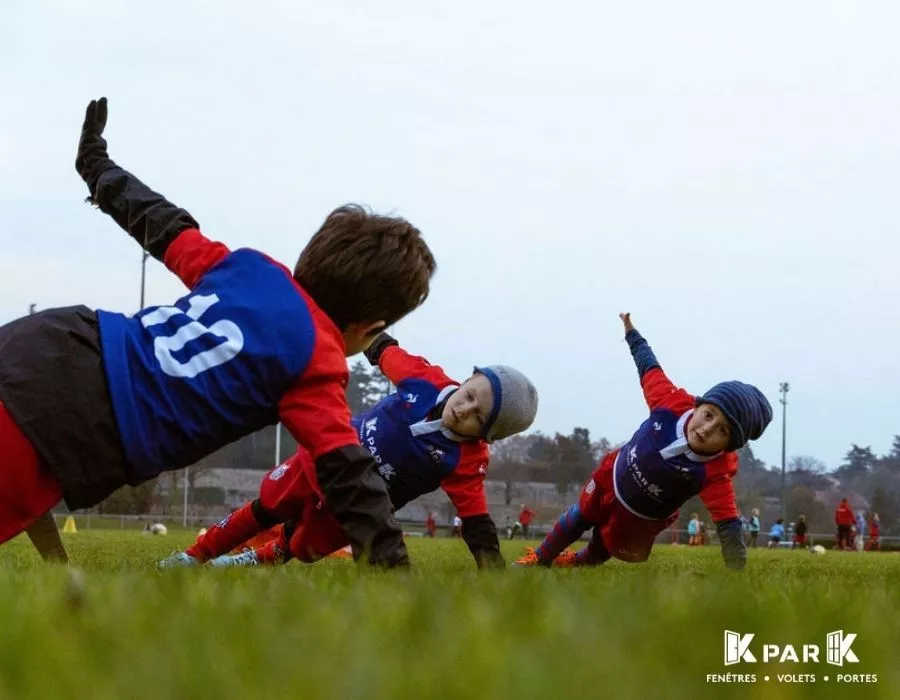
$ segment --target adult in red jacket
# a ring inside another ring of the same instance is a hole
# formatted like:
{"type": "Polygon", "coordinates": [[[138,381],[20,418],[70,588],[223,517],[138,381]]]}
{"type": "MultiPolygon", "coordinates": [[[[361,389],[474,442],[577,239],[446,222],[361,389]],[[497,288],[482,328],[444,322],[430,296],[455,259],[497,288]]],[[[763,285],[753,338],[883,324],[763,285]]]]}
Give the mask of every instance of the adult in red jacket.
{"type": "Polygon", "coordinates": [[[840,550],[848,550],[852,549],[852,529],[855,524],[855,516],[846,498],[843,498],[838,505],[835,514],[835,523],[837,527],[837,548],[840,550]]]}
{"type": "Polygon", "coordinates": [[[517,521],[510,532],[509,539],[512,540],[520,529],[524,539],[529,539],[530,527],[536,512],[531,511],[527,506],[523,504],[520,511],[517,521]]]}

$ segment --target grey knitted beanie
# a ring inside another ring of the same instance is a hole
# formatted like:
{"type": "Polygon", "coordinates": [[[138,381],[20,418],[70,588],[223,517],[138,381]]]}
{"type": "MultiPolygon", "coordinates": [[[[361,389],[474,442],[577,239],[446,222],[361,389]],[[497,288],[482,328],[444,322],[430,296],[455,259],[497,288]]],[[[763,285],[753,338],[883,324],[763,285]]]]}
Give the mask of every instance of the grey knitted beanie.
{"type": "Polygon", "coordinates": [[[538,404],[538,397],[536,389],[529,379],[520,371],[505,365],[491,365],[483,367],[475,367],[473,372],[481,374],[487,378],[491,385],[494,399],[491,413],[485,424],[484,439],[488,442],[502,439],[521,432],[529,428],[536,415],[538,404]]]}

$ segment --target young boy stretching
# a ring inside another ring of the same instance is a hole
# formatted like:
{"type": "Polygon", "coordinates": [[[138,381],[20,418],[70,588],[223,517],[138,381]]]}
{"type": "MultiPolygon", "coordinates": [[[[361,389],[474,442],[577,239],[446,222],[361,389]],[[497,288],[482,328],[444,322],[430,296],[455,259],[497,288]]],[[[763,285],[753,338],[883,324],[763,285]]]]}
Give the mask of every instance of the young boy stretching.
{"type": "MultiPolygon", "coordinates": [[[[384,332],[364,354],[397,386],[397,391],[352,420],[361,442],[371,451],[395,509],[440,487],[446,492],[462,520],[461,534],[479,566],[504,567],[496,528],[488,512],[484,484],[489,462],[489,443],[528,429],[537,412],[537,391],[520,371],[504,365],[476,367],[472,376],[461,384],[422,358],[409,354],[384,332]]],[[[291,459],[265,476],[258,497],[211,528],[190,548],[159,563],[161,567],[190,566],[211,560],[214,566],[250,565],[280,563],[294,557],[305,562],[315,561],[347,545],[346,539],[315,484],[309,453],[301,447],[291,459]],[[286,523],[278,538],[262,546],[231,557],[226,554],[258,532],[278,523],[286,523]]]]}
{"type": "Polygon", "coordinates": [[[634,328],[628,313],[620,314],[651,415],[626,444],[606,455],[584,488],[580,500],[559,519],[541,545],[517,561],[518,566],[589,566],[601,564],[612,557],[629,562],[647,561],[656,537],[677,518],[679,506],[698,493],[716,523],[726,566],[743,569],[747,556],[731,480],[738,468],[735,452],[749,440],[759,439],[772,417],[771,405],[757,388],[737,381],[720,383],[698,398],[674,386],[662,370],[648,343],[634,328]],[[589,529],[593,529],[591,540],[580,552],[563,551],[589,529]]]}
{"type": "Polygon", "coordinates": [[[192,216],[153,191],[110,159],[103,133],[108,115],[105,98],[87,106],[75,167],[87,185],[91,200],[183,281],[190,292],[170,305],[147,308],[132,315],[74,307],[47,310],[0,326],[0,544],[26,529],[44,556],[66,557],[50,509],[63,498],[71,510],[94,506],[124,484],[137,485],[165,471],[183,467],[243,436],[280,421],[310,455],[311,473],[359,558],[365,551],[370,563],[389,566],[408,564],[401,530],[392,513],[390,499],[370,451],[361,446],[343,393],[349,376],[345,357],[364,350],[382,330],[422,304],[436,263],[417,229],[404,220],[372,215],[351,205],[332,212],[302,251],[294,272],[252,248],[233,251],[204,237],[192,216]]]}

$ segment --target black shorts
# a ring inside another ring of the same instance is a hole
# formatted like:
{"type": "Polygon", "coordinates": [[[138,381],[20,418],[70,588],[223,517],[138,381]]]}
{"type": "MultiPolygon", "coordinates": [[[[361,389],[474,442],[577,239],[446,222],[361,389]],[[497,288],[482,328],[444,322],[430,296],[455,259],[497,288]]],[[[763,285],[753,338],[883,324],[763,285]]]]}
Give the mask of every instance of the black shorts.
{"type": "Polygon", "coordinates": [[[100,333],[96,312],[83,306],[47,310],[21,318],[0,327],[0,399],[19,428],[32,444],[40,458],[42,466],[57,480],[69,509],[86,508],[97,504],[127,482],[128,468],[112,406],[102,357],[100,333]]]}

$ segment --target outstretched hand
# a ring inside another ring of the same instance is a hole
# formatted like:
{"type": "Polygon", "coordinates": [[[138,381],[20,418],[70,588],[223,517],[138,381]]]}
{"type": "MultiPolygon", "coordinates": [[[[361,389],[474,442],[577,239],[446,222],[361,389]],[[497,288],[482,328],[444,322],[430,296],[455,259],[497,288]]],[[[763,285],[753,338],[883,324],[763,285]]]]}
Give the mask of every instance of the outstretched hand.
{"type": "Polygon", "coordinates": [[[620,313],[619,316],[623,323],[626,334],[627,333],[635,329],[631,321],[630,312],[626,312],[624,313],[620,313]]]}
{"type": "Polygon", "coordinates": [[[107,121],[107,99],[103,97],[98,100],[92,100],[87,107],[78,148],[75,165],[77,171],[93,192],[95,181],[99,176],[103,164],[109,161],[106,142],[102,135],[107,121]]]}

